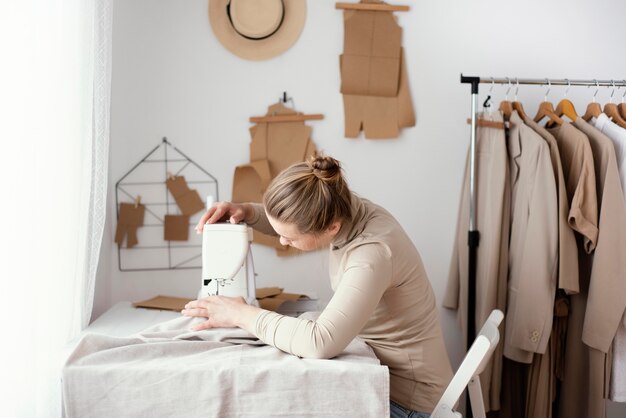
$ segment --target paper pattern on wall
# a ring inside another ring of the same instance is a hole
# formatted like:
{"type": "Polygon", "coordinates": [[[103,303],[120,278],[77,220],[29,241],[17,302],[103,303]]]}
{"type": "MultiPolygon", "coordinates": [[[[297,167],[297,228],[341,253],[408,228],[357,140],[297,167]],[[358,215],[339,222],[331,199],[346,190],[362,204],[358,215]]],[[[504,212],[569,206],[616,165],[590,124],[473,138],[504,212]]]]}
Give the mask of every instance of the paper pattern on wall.
{"type": "Polygon", "coordinates": [[[184,176],[170,176],[166,181],[167,188],[170,191],[183,215],[191,216],[204,209],[204,205],[197,191],[189,188],[184,176]]]}
{"type": "MultiPolygon", "coordinates": [[[[415,126],[415,114],[410,94],[404,52],[401,46],[402,30],[397,23],[392,12],[380,11],[350,11],[344,12],[344,52],[340,55],[341,91],[344,101],[345,137],[356,138],[362,130],[366,138],[373,139],[394,138],[398,137],[400,128],[415,126]]],[[[376,1],[362,1],[367,3],[376,1]]]]}
{"type": "Polygon", "coordinates": [[[115,241],[119,246],[123,245],[124,239],[126,239],[127,248],[131,248],[138,244],[137,233],[137,228],[144,225],[145,206],[141,204],[129,203],[121,203],[118,222],[116,230],[115,241]]]}
{"type": "Polygon", "coordinates": [[[187,241],[189,237],[189,226],[190,228],[189,216],[183,215],[166,215],[164,221],[164,240],[169,241],[187,241]]]}
{"type": "MultiPolygon", "coordinates": [[[[304,161],[315,153],[315,145],[311,139],[312,128],[301,122],[269,122],[259,123],[251,127],[249,131],[251,136],[250,151],[250,163],[237,166],[234,173],[232,198],[232,202],[262,202],[263,194],[272,179],[284,169],[295,163],[304,161]]],[[[277,237],[266,235],[254,230],[253,243],[275,247],[277,255],[282,256],[298,254],[299,251],[291,247],[282,245],[277,237]]],[[[268,107],[266,116],[296,114],[297,112],[279,102],[268,107]]]]}

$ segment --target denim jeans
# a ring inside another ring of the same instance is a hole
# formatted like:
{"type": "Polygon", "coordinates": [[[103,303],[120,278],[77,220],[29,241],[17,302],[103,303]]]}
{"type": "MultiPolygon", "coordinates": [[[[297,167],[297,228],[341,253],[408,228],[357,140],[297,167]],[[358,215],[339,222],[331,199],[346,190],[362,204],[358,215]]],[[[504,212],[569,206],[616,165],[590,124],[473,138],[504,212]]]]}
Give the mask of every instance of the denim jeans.
{"type": "Polygon", "coordinates": [[[400,405],[390,400],[390,413],[391,411],[390,418],[429,418],[431,413],[418,412],[407,409],[400,405]]]}

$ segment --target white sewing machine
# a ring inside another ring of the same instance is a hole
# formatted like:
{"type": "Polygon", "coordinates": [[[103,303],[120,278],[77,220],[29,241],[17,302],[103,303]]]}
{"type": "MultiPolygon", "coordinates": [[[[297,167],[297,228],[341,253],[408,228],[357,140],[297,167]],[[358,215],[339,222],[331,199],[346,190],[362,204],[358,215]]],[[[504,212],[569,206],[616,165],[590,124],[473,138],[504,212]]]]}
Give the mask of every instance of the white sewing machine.
{"type": "Polygon", "coordinates": [[[245,224],[218,223],[214,224],[205,224],[203,230],[202,261],[202,285],[199,297],[219,295],[244,297],[248,304],[256,304],[256,290],[254,269],[250,244],[252,240],[252,230],[245,224]]]}

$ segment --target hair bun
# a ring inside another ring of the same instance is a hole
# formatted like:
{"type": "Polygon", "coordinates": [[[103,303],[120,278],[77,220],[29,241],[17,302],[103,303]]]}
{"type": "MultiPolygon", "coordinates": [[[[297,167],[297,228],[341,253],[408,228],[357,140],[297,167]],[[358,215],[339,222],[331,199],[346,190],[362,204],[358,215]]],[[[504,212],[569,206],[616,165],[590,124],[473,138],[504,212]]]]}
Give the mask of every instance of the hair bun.
{"type": "Polygon", "coordinates": [[[335,179],[341,175],[341,167],[339,161],[331,157],[327,156],[320,155],[316,155],[310,159],[310,166],[314,175],[318,178],[324,181],[331,181],[335,179]]]}

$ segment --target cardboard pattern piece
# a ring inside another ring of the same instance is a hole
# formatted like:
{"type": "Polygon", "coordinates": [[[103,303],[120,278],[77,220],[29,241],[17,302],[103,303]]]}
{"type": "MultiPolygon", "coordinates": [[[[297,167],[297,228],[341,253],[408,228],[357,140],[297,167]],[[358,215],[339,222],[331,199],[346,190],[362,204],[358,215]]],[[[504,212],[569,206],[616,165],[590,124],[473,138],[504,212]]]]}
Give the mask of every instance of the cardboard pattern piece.
{"type": "Polygon", "coordinates": [[[197,191],[189,188],[184,176],[171,176],[165,181],[168,189],[174,198],[183,215],[190,216],[204,209],[204,205],[197,191]]]}
{"type": "MultiPolygon", "coordinates": [[[[399,128],[415,126],[415,114],[410,94],[406,64],[401,44],[402,31],[391,11],[381,11],[346,10],[344,14],[344,51],[340,57],[341,91],[344,99],[345,137],[356,138],[362,129],[367,139],[397,138],[399,134],[399,128]]],[[[375,0],[363,0],[362,3],[385,3],[375,0]]]]}
{"type": "Polygon", "coordinates": [[[138,302],[133,303],[134,308],[143,308],[165,310],[170,310],[180,312],[191,299],[159,295],[150,299],[138,302]]]}
{"type": "Polygon", "coordinates": [[[279,287],[271,287],[267,288],[256,288],[256,298],[259,304],[262,309],[270,310],[275,312],[280,311],[280,306],[287,302],[310,300],[309,296],[302,294],[295,294],[283,292],[283,289],[279,287]]]}
{"type": "Polygon", "coordinates": [[[137,234],[137,228],[144,225],[145,206],[141,204],[129,203],[121,203],[120,206],[119,218],[116,230],[115,241],[118,245],[122,245],[126,236],[127,248],[132,248],[138,243],[137,234]]]}
{"type": "Polygon", "coordinates": [[[189,216],[183,215],[166,215],[164,221],[164,240],[169,241],[187,241],[189,236],[189,216]]]}
{"type": "MultiPolygon", "coordinates": [[[[232,202],[262,202],[263,195],[271,180],[284,169],[295,163],[304,161],[315,153],[315,145],[311,139],[312,128],[305,125],[303,121],[271,123],[258,123],[250,128],[251,141],[250,146],[250,163],[236,167],[233,180],[232,202]]],[[[301,252],[291,247],[281,245],[278,237],[266,235],[254,230],[253,237],[253,243],[275,247],[277,256],[295,255],[301,252]]],[[[296,111],[285,106],[279,102],[268,107],[267,116],[284,115],[297,115],[296,111]]]]}

